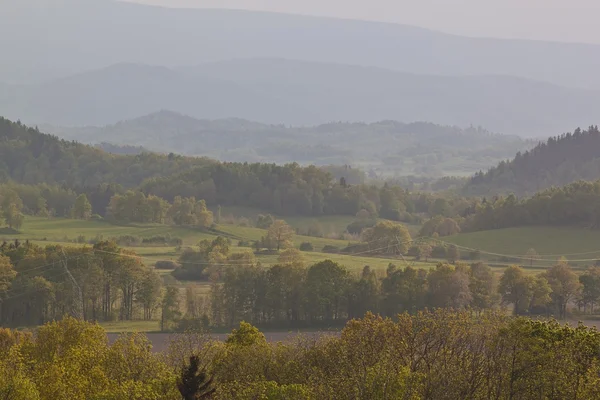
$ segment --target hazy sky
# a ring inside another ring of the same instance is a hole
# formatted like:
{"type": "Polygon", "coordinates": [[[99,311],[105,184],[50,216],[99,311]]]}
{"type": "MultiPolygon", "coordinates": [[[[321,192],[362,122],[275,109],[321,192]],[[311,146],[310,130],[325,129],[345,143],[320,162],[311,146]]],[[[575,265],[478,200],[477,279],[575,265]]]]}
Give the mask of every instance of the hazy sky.
{"type": "Polygon", "coordinates": [[[395,22],[419,26],[462,35],[550,40],[600,43],[600,29],[597,24],[600,13],[600,0],[129,0],[134,2],[167,6],[190,7],[234,8],[282,12],[395,22]]]}

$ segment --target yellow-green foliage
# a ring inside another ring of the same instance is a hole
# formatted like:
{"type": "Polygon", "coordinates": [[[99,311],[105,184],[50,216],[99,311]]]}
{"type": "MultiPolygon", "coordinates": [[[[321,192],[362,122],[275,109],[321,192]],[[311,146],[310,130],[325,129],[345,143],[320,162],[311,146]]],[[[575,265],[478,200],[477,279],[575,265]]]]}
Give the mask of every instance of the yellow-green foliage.
{"type": "Polygon", "coordinates": [[[110,347],[104,330],[98,325],[67,318],[59,322],[49,323],[38,329],[34,339],[15,342],[0,365],[0,393],[7,393],[14,387],[18,395],[1,398],[18,399],[88,400],[93,399],[137,399],[142,400],[157,399],[176,399],[175,374],[153,352],[145,336],[137,335],[123,337],[110,347]]]}
{"type": "Polygon", "coordinates": [[[571,399],[592,400],[600,397],[600,332],[582,326],[573,328],[554,321],[546,322],[486,312],[476,318],[472,313],[441,310],[413,315],[402,314],[393,320],[368,314],[363,319],[350,321],[339,335],[303,337],[284,343],[268,343],[258,329],[243,322],[225,342],[215,342],[203,334],[186,333],[175,338],[166,354],[154,355],[146,338],[140,334],[126,335],[109,345],[103,330],[97,325],[68,318],[42,326],[34,336],[16,334],[6,330],[0,331],[0,398],[12,400],[63,399],[110,400],[174,400],[181,399],[178,386],[182,381],[179,377],[185,362],[193,357],[198,360],[205,394],[215,389],[211,397],[194,397],[226,400],[399,399],[523,399],[571,399]]]}

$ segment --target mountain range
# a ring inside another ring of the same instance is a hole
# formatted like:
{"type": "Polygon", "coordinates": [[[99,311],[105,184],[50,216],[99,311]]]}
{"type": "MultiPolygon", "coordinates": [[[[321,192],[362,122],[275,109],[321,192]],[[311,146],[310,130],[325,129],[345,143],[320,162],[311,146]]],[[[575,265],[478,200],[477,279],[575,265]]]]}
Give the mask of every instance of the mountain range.
{"type": "Polygon", "coordinates": [[[1,2],[0,47],[5,55],[0,66],[0,81],[25,83],[66,76],[123,62],[170,66],[190,65],[241,58],[281,58],[376,67],[428,75],[508,75],[545,81],[566,86],[600,89],[600,75],[596,72],[600,61],[600,45],[559,43],[536,41],[461,37],[406,25],[248,11],[193,9],[172,9],[108,0],[21,0],[1,2]]]}
{"type": "Polygon", "coordinates": [[[169,111],[162,111],[141,117],[101,127],[60,127],[41,125],[42,129],[66,139],[101,145],[111,152],[138,152],[143,149],[110,148],[106,143],[121,146],[141,146],[145,149],[165,153],[170,152],[187,155],[206,156],[224,161],[286,163],[291,160],[304,164],[357,166],[374,176],[415,175],[421,176],[468,175],[512,156],[517,152],[533,147],[535,143],[516,136],[493,134],[481,128],[472,127],[464,129],[453,126],[444,126],[421,122],[407,124],[390,120],[371,123],[331,123],[308,127],[290,127],[283,125],[264,124],[236,118],[213,120],[201,120],[169,111]]]}
{"type": "Polygon", "coordinates": [[[240,118],[269,124],[314,125],[337,121],[355,121],[374,122],[384,120],[413,121],[432,121],[441,125],[483,126],[490,131],[532,137],[546,137],[553,133],[567,131],[583,124],[593,123],[600,105],[600,92],[583,89],[568,88],[542,82],[506,76],[446,76],[413,74],[377,68],[276,59],[245,59],[208,63],[193,67],[171,68],[138,64],[120,64],[39,84],[9,85],[0,96],[0,108],[6,116],[32,124],[48,124],[60,126],[106,125],[163,110],[171,110],[200,119],[240,118]]]}

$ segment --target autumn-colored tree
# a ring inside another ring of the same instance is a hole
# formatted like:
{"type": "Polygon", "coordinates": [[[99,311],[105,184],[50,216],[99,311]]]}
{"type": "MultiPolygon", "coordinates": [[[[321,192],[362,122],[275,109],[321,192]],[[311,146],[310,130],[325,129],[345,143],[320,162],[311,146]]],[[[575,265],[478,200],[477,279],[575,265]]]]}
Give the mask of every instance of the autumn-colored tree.
{"type": "Polygon", "coordinates": [[[390,254],[405,254],[408,250],[412,242],[411,236],[407,229],[404,225],[390,221],[379,221],[374,227],[364,230],[362,236],[362,240],[373,253],[390,254]]]}
{"type": "Polygon", "coordinates": [[[81,194],[76,198],[75,203],[72,210],[72,217],[78,219],[82,219],[86,220],[90,218],[92,213],[92,206],[89,201],[85,194],[81,194]]]}
{"type": "Polygon", "coordinates": [[[267,233],[266,238],[270,243],[274,243],[277,250],[288,248],[292,246],[292,240],[295,234],[295,232],[292,227],[287,224],[284,220],[275,220],[268,229],[267,233]]]}

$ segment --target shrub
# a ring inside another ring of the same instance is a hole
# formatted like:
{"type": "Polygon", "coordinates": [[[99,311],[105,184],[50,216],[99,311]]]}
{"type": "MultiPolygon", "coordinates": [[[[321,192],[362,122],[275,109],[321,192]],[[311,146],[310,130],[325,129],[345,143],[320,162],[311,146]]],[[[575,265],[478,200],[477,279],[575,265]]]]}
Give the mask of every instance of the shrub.
{"type": "Polygon", "coordinates": [[[363,230],[375,226],[376,222],[376,220],[371,219],[368,219],[364,220],[358,220],[353,222],[347,226],[346,231],[351,234],[361,234],[363,230]]]}
{"type": "Polygon", "coordinates": [[[440,246],[435,246],[432,251],[431,256],[432,258],[436,258],[445,259],[447,254],[447,250],[444,246],[438,245],[440,246]]]}
{"type": "Polygon", "coordinates": [[[238,219],[237,224],[238,226],[243,227],[250,227],[251,225],[251,223],[249,219],[245,217],[242,217],[238,219]]]}
{"type": "Polygon", "coordinates": [[[323,253],[327,253],[336,254],[340,252],[340,250],[338,247],[331,245],[325,245],[322,250],[323,253]]]}
{"type": "Polygon", "coordinates": [[[158,269],[163,269],[172,270],[176,269],[179,265],[175,262],[170,260],[160,260],[155,263],[155,268],[158,269]]]}
{"type": "Polygon", "coordinates": [[[117,245],[122,246],[132,246],[139,245],[142,241],[141,237],[132,235],[123,235],[116,237],[112,238],[112,242],[113,240],[117,245]]]}
{"type": "Polygon", "coordinates": [[[314,247],[313,247],[312,243],[308,242],[304,242],[300,244],[299,249],[299,250],[304,251],[314,251],[314,247]]]}

